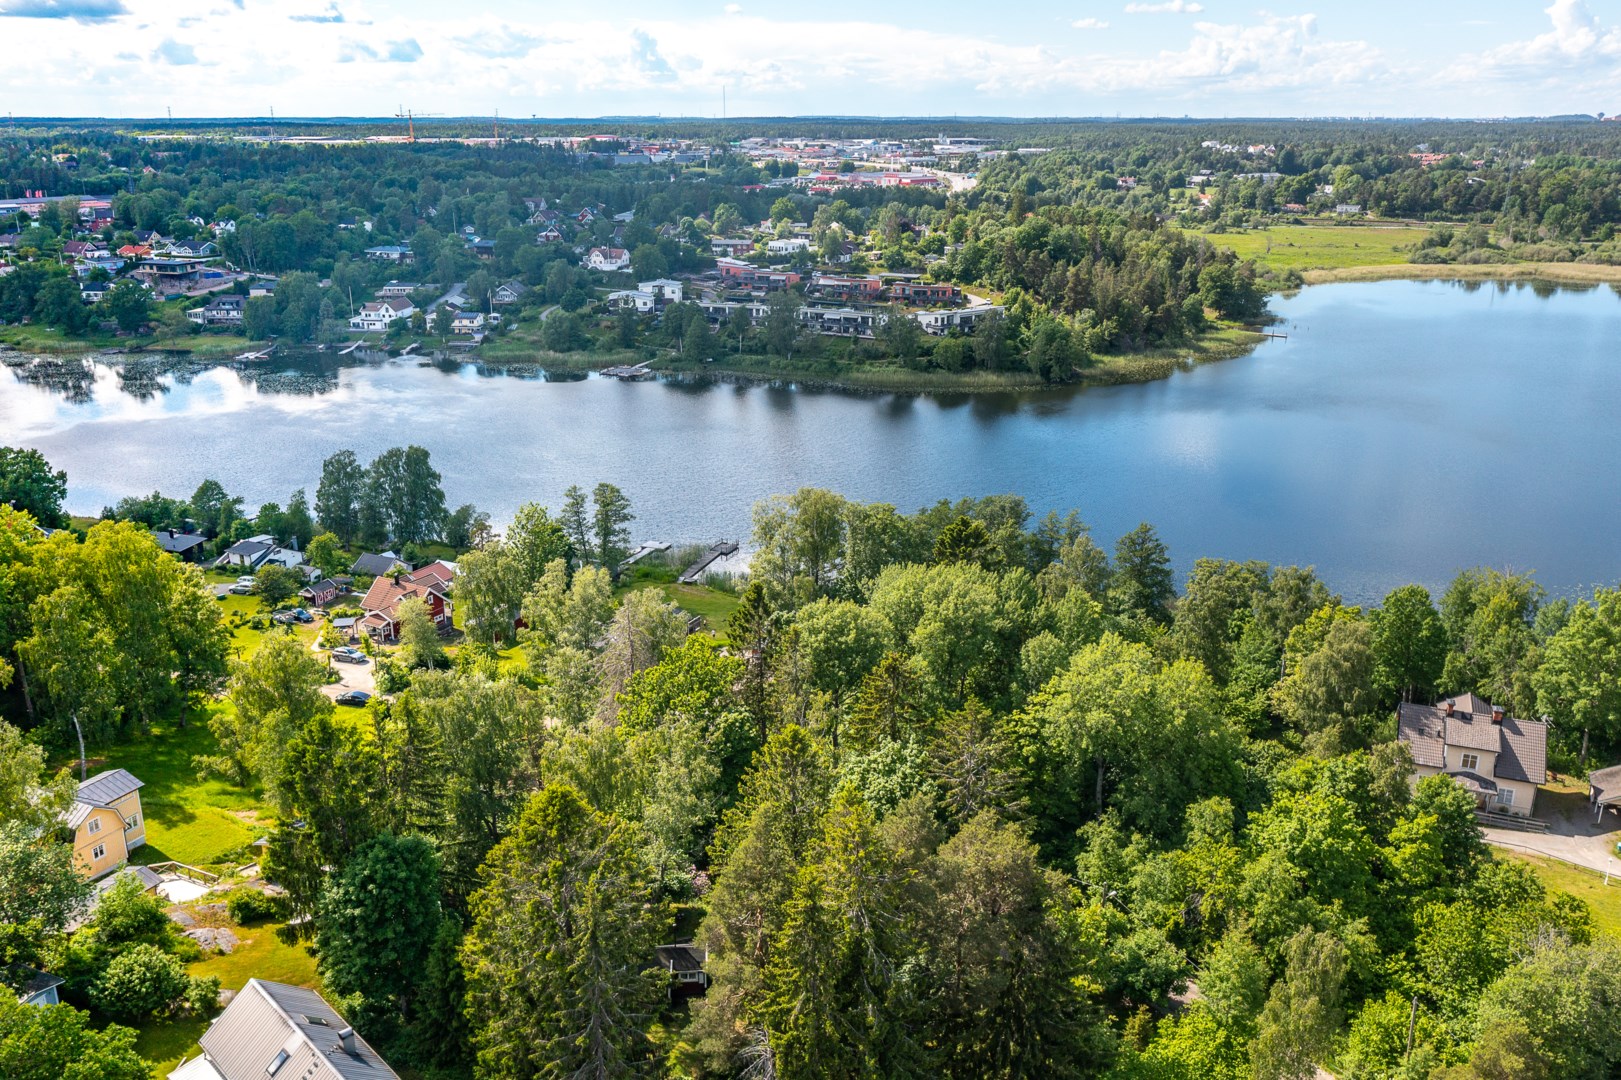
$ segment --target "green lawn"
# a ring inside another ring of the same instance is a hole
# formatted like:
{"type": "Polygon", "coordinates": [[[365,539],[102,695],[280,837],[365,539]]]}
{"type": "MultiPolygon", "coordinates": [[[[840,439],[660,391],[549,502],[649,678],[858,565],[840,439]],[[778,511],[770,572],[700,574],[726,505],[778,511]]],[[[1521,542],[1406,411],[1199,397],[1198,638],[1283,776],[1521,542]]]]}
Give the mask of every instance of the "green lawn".
{"type": "Polygon", "coordinates": [[[1559,861],[1507,850],[1497,850],[1496,855],[1501,858],[1518,860],[1531,867],[1545,886],[1571,894],[1585,901],[1593,912],[1595,922],[1601,931],[1621,937],[1621,878],[1612,877],[1609,885],[1605,885],[1603,875],[1588,869],[1559,861]]]}
{"type": "MultiPolygon", "coordinates": [[[[320,989],[315,959],[305,944],[285,944],[276,934],[279,924],[266,923],[234,929],[241,941],[229,955],[210,955],[187,967],[191,975],[218,977],[224,989],[240,990],[251,977],[320,989]]],[[[209,1023],[200,1017],[175,1020],[156,1020],[141,1027],[136,1046],[138,1052],[152,1064],[152,1076],[160,1080],[184,1058],[190,1058],[201,1051],[196,1042],[209,1023]]]]}
{"type": "Polygon", "coordinates": [[[1258,230],[1208,234],[1206,238],[1213,244],[1232,249],[1242,258],[1255,260],[1259,265],[1275,270],[1337,269],[1407,263],[1410,252],[1428,233],[1428,229],[1400,226],[1281,226],[1258,230]]]}
{"type": "MultiPolygon", "coordinates": [[[[233,654],[239,659],[248,659],[256,651],[266,635],[270,633],[291,633],[307,645],[314,644],[321,623],[297,624],[287,627],[271,623],[266,630],[255,629],[251,624],[253,617],[262,615],[268,619],[268,612],[257,597],[226,594],[218,603],[221,613],[232,633],[233,654]]],[[[288,605],[296,605],[300,602],[295,598],[288,605]]]]}
{"type": "Polygon", "coordinates": [[[253,859],[248,846],[268,830],[268,809],[257,788],[243,789],[220,778],[199,779],[191,763],[194,756],[218,753],[216,740],[205,724],[208,713],[232,707],[226,702],[216,702],[190,716],[186,728],[156,726],[150,735],[140,736],[107,751],[102,768],[125,768],[142,781],[141,800],[147,828],[147,844],[134,853],[133,861],[148,864],[171,860],[206,868],[247,863],[253,859]]]}
{"type": "Polygon", "coordinates": [[[702,616],[708,623],[707,629],[718,634],[724,634],[726,621],[730,615],[741,603],[735,595],[706,587],[678,584],[662,584],[655,582],[641,582],[631,586],[627,591],[635,591],[643,589],[659,589],[666,600],[677,605],[691,614],[702,616]]]}

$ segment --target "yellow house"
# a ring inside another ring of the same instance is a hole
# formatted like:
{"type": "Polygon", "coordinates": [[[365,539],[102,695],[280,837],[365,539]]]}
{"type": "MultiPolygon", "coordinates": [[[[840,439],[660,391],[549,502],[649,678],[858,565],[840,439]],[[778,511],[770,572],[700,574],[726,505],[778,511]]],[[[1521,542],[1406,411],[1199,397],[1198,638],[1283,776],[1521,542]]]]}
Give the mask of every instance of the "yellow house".
{"type": "Polygon", "coordinates": [[[99,773],[79,784],[75,802],[67,815],[66,824],[74,833],[73,845],[76,864],[88,878],[97,878],[123,865],[131,852],[146,843],[145,821],[138,792],[144,784],[126,770],[116,769],[99,773]]]}

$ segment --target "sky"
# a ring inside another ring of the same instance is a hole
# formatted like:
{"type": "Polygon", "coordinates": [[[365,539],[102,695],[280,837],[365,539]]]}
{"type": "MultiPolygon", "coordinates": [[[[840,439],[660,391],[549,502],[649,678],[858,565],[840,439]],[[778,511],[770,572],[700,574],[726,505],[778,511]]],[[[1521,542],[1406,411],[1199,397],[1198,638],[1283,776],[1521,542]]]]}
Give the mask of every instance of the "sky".
{"type": "Polygon", "coordinates": [[[935,0],[924,3],[833,3],[810,0],[543,0],[0,0],[0,39],[6,43],[4,107],[18,116],[177,116],[389,116],[399,107],[454,116],[714,116],[725,115],[1088,116],[1507,116],[1621,112],[1621,2],[1613,0],[1274,0],[1263,7],[1239,0],[935,0]]]}

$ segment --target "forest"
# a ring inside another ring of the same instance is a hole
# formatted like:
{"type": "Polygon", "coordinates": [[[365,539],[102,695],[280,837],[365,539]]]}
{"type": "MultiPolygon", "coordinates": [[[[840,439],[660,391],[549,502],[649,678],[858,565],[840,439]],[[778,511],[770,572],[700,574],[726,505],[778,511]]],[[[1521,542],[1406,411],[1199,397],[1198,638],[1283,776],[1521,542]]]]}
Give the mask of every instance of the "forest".
{"type": "MultiPolygon", "coordinates": [[[[1310,568],[1200,558],[1182,582],[1150,524],[1101,544],[1075,513],[1037,518],[1013,495],[945,502],[910,513],[807,488],[755,507],[748,578],[721,585],[731,614],[696,634],[672,603],[619,570],[632,509],[601,488],[594,519],[579,488],[559,512],[528,504],[508,529],[458,537],[457,636],[411,633],[390,654],[391,686],[361,710],[332,708],[325,664],[289,630],[237,651],[198,570],[162,552],[146,525],[116,517],[41,534],[35,519],[60,521],[62,477],[41,458],[0,455],[0,681],[6,682],[0,797],[0,945],[7,961],[57,971],[67,1004],[35,1013],[0,1002],[0,1070],[29,1080],[72,1058],[95,1080],[146,1076],[133,1033],[157,1016],[209,1015],[212,990],[151,900],[115,893],[83,928],[67,931],[84,889],[49,827],[70,780],[73,716],[96,714],[94,754],[185,739],[221,800],[261,791],[271,826],[265,862],[289,941],[313,955],[322,990],[396,1067],[423,1076],[1300,1078],[1325,1068],[1344,1078],[1609,1077],[1621,1066],[1621,950],[1614,918],[1483,842],[1473,796],[1446,775],[1419,780],[1393,720],[1397,704],[1465,693],[1550,722],[1550,765],[1571,776],[1621,755],[1621,591],[1550,600],[1529,577],[1485,569],[1462,572],[1439,596],[1409,584],[1369,610],[1345,605],[1310,568]],[[706,994],[676,1001],[653,950],[680,940],[705,953],[706,994]]],[[[363,531],[339,474],[392,475],[340,459],[311,526],[334,535],[363,531]]],[[[415,458],[423,544],[449,536],[439,475],[415,458]]]]}

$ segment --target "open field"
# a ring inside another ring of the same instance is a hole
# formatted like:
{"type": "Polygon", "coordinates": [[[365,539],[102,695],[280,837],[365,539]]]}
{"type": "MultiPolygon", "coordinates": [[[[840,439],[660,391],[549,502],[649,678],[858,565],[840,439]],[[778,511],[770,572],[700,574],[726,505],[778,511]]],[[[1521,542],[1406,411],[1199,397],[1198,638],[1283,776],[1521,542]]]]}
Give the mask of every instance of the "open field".
{"type": "Polygon", "coordinates": [[[1428,233],[1429,229],[1407,226],[1280,226],[1266,229],[1206,234],[1211,243],[1234,250],[1242,259],[1254,259],[1260,266],[1277,271],[1340,270],[1350,268],[1406,264],[1410,252],[1428,233]]]}
{"type": "Polygon", "coordinates": [[[1601,931],[1621,937],[1621,879],[1612,877],[1606,886],[1603,874],[1564,862],[1508,850],[1499,850],[1495,853],[1499,858],[1516,860],[1531,867],[1545,886],[1571,894],[1585,901],[1593,912],[1595,922],[1601,931]]]}

